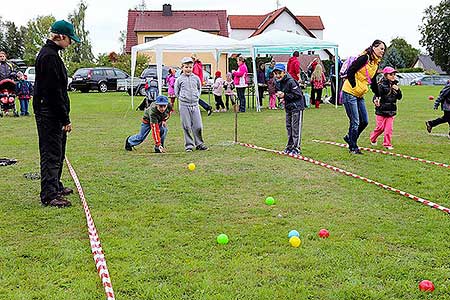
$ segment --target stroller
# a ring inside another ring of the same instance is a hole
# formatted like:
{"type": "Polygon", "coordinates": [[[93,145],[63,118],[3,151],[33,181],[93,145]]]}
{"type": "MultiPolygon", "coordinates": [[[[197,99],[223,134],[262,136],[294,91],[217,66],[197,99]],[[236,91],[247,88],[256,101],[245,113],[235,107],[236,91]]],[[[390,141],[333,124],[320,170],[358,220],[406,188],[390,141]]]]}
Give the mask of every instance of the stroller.
{"type": "Polygon", "coordinates": [[[145,88],[146,96],[141,103],[137,108],[137,110],[144,110],[148,107],[149,107],[151,103],[155,101],[157,96],[159,95],[158,82],[156,79],[149,78],[145,84],[145,88]]]}
{"type": "Polygon", "coordinates": [[[16,86],[14,81],[10,79],[4,79],[0,81],[0,117],[4,117],[2,116],[7,115],[11,109],[13,112],[14,117],[19,117],[19,114],[16,109],[15,102],[15,90],[16,86]]]}

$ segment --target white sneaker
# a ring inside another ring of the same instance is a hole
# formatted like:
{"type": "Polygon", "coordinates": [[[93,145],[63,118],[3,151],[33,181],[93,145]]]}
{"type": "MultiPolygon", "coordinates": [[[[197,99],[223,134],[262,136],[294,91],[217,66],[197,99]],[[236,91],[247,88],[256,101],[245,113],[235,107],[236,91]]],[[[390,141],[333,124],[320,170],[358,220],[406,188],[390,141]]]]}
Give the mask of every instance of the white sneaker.
{"type": "Polygon", "coordinates": [[[372,146],[377,146],[377,141],[373,142],[372,141],[370,142],[372,146]]]}
{"type": "Polygon", "coordinates": [[[392,150],[395,148],[391,146],[386,146],[388,147],[384,147],[388,150],[392,150]]]}

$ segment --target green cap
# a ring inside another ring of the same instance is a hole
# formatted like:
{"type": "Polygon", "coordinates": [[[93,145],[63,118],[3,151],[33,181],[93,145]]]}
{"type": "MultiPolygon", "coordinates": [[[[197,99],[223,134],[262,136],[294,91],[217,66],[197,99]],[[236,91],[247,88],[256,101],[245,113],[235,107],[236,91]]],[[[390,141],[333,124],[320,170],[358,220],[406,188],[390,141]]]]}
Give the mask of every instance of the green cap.
{"type": "Polygon", "coordinates": [[[55,22],[54,22],[51,27],[51,32],[53,33],[66,35],[72,39],[74,41],[79,43],[81,42],[79,37],[75,35],[74,28],[72,24],[64,20],[60,20],[55,22]]]}

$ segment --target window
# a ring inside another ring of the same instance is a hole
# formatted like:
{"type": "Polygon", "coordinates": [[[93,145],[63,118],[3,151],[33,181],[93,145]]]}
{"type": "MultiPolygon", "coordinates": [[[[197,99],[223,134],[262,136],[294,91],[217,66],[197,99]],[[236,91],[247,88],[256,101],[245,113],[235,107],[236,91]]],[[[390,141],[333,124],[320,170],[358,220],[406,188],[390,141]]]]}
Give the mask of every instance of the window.
{"type": "Polygon", "coordinates": [[[146,36],[145,38],[144,36],[144,41],[145,43],[161,38],[160,36],[146,36]]]}
{"type": "Polygon", "coordinates": [[[308,55],[314,55],[315,51],[308,51],[308,55]]]}
{"type": "Polygon", "coordinates": [[[127,74],[121,71],[116,69],[115,72],[117,76],[117,78],[124,79],[122,78],[127,78],[128,76],[127,74]]]}
{"type": "Polygon", "coordinates": [[[115,72],[113,72],[115,71],[111,69],[107,69],[106,71],[105,69],[106,75],[106,76],[112,78],[116,76],[115,72]]]}
{"type": "Polygon", "coordinates": [[[203,64],[203,70],[209,73],[210,74],[211,74],[211,70],[212,68],[211,64],[203,64]]]}
{"type": "Polygon", "coordinates": [[[94,69],[93,71],[93,75],[100,75],[100,76],[104,75],[104,71],[101,69],[94,69]]]}

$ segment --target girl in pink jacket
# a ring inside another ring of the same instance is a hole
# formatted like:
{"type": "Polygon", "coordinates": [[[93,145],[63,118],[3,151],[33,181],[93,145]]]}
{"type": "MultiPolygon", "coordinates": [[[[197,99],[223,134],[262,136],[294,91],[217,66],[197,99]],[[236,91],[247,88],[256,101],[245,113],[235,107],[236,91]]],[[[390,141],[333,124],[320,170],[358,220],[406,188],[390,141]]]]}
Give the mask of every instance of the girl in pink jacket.
{"type": "Polygon", "coordinates": [[[245,112],[246,106],[245,90],[247,86],[247,78],[248,70],[246,66],[244,57],[240,56],[238,58],[238,70],[234,70],[232,73],[234,77],[234,83],[237,91],[237,95],[239,100],[239,112],[245,112]]]}
{"type": "Polygon", "coordinates": [[[170,101],[172,108],[172,112],[174,112],[174,103],[176,98],[174,88],[175,82],[176,80],[175,71],[176,70],[171,68],[166,78],[166,82],[168,87],[168,97],[170,100],[170,101]]]}

